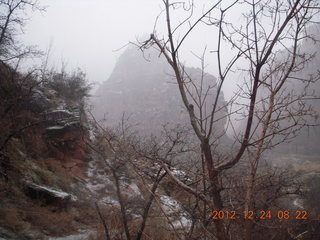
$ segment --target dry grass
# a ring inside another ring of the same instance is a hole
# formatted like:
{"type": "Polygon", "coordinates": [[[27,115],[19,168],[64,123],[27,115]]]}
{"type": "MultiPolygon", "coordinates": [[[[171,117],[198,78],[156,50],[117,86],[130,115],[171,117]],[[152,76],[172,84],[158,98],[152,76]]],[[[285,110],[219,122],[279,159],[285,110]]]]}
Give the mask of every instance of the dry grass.
{"type": "Polygon", "coordinates": [[[19,211],[14,207],[10,206],[10,207],[5,208],[7,209],[0,208],[0,215],[1,217],[0,222],[2,226],[7,227],[15,232],[22,232],[27,231],[31,228],[31,224],[26,221],[22,220],[26,218],[26,216],[23,212],[19,211]]]}
{"type": "Polygon", "coordinates": [[[77,229],[73,222],[74,217],[73,215],[66,212],[52,212],[47,210],[49,209],[41,208],[43,209],[38,209],[38,211],[36,211],[29,215],[30,219],[29,219],[32,224],[38,227],[43,231],[50,233],[50,236],[62,236],[76,231],[77,229]]]}

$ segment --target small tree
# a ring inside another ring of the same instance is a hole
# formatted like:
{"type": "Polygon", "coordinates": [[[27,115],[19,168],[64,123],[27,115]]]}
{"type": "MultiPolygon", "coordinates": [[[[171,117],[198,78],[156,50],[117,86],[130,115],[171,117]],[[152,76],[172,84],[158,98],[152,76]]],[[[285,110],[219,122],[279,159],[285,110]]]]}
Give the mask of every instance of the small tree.
{"type": "Polygon", "coordinates": [[[17,40],[17,36],[23,31],[23,27],[27,20],[27,18],[23,18],[29,10],[38,10],[43,12],[44,8],[40,6],[37,0],[1,0],[0,3],[0,61],[7,62],[16,59],[20,59],[25,56],[29,54],[34,54],[39,52],[31,47],[26,47],[17,40]]]}

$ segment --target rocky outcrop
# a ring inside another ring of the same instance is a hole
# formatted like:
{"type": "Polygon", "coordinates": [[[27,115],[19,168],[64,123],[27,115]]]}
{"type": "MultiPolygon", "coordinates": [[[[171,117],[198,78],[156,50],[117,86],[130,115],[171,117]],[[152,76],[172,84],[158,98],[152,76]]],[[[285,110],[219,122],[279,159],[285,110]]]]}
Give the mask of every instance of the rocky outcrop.
{"type": "Polygon", "coordinates": [[[1,117],[0,126],[1,133],[0,142],[0,239],[48,239],[49,237],[70,236],[82,229],[86,230],[96,227],[99,222],[96,212],[91,201],[91,196],[84,183],[89,159],[89,152],[85,141],[89,136],[84,108],[86,94],[82,92],[85,84],[82,75],[71,75],[50,73],[44,82],[39,80],[37,75],[19,73],[2,63],[0,67],[1,78],[0,83],[0,113],[1,117]]]}
{"type": "Polygon", "coordinates": [[[61,209],[67,209],[69,203],[71,199],[71,194],[68,193],[61,190],[54,189],[50,186],[40,185],[28,180],[26,180],[25,182],[24,180],[25,191],[27,195],[34,199],[40,200],[41,201],[46,205],[53,205],[58,207],[61,209]]]}
{"type": "MultiPolygon", "coordinates": [[[[131,47],[126,50],[119,59],[110,77],[98,90],[94,99],[94,114],[98,119],[102,119],[105,115],[108,125],[117,125],[125,112],[125,118],[130,118],[130,122],[135,125],[136,124],[141,133],[151,133],[155,134],[161,130],[163,125],[168,124],[173,127],[177,124],[183,125],[189,123],[189,118],[184,106],[172,71],[169,65],[163,57],[160,57],[158,52],[154,49],[150,49],[143,54],[138,49],[131,47]]],[[[212,107],[216,91],[216,78],[208,73],[204,73],[199,69],[186,67],[185,70],[188,75],[188,82],[191,78],[195,84],[199,86],[201,77],[204,81],[203,89],[211,87],[210,91],[207,97],[207,114],[212,107]]],[[[226,120],[221,120],[217,125],[219,129],[223,129],[226,120]]],[[[219,99],[221,106],[225,100],[222,93],[219,99]]],[[[224,107],[219,114],[221,117],[227,111],[224,107]]],[[[193,104],[191,97],[189,101],[193,104]]]]}

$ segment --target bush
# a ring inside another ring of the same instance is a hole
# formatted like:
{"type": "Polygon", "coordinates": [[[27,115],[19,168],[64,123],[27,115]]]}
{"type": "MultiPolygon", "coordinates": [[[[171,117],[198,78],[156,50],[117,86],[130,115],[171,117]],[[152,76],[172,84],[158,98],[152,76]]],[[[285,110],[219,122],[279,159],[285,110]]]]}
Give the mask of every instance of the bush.
{"type": "Polygon", "coordinates": [[[68,74],[63,71],[60,73],[55,72],[51,73],[51,75],[48,81],[48,86],[56,92],[57,96],[58,97],[62,98],[68,103],[83,102],[84,98],[89,96],[89,92],[91,89],[91,85],[87,83],[86,76],[84,72],[79,69],[78,69],[70,74],[68,74]]]}

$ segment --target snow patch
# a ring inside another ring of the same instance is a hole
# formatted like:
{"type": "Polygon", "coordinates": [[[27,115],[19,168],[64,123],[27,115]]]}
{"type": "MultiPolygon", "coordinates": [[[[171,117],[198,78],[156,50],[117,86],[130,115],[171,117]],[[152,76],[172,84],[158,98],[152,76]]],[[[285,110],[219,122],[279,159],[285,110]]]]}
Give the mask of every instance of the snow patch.
{"type": "Polygon", "coordinates": [[[138,186],[136,185],[138,184],[132,183],[129,185],[129,187],[132,191],[134,195],[140,195],[138,196],[142,195],[138,186]]]}
{"type": "Polygon", "coordinates": [[[60,191],[55,190],[48,187],[37,185],[38,188],[45,190],[60,198],[67,198],[71,195],[67,193],[66,192],[60,191]]]}
{"type": "Polygon", "coordinates": [[[168,216],[171,223],[175,229],[188,228],[191,226],[192,222],[189,217],[189,214],[185,211],[183,209],[179,201],[176,200],[170,197],[165,195],[161,195],[160,198],[162,204],[162,208],[166,215],[168,216]]]}
{"type": "Polygon", "coordinates": [[[184,216],[181,217],[181,218],[173,222],[172,223],[174,227],[178,229],[181,228],[189,228],[191,226],[192,222],[191,220],[184,216]]]}
{"type": "Polygon", "coordinates": [[[89,190],[94,191],[99,191],[105,188],[105,184],[100,183],[100,184],[91,183],[87,183],[87,185],[86,185],[89,190]]]}
{"type": "Polygon", "coordinates": [[[33,189],[37,189],[42,191],[50,193],[53,196],[58,197],[56,198],[67,199],[71,197],[71,195],[70,194],[65,192],[56,190],[51,188],[47,186],[41,185],[36,184],[30,181],[26,181],[26,184],[33,188],[33,189]]]}
{"type": "Polygon", "coordinates": [[[119,202],[116,200],[109,196],[102,198],[101,201],[102,203],[114,206],[120,206],[119,202]]]}
{"type": "Polygon", "coordinates": [[[168,196],[164,195],[163,194],[160,198],[160,199],[162,203],[163,209],[165,212],[165,213],[169,215],[175,213],[179,211],[181,207],[177,200],[174,199],[168,196]]]}
{"type": "Polygon", "coordinates": [[[90,238],[91,237],[96,237],[97,233],[93,231],[86,231],[88,232],[78,233],[80,234],[71,235],[63,237],[49,237],[48,240],[86,240],[90,238]]]}
{"type": "Polygon", "coordinates": [[[304,209],[304,207],[301,199],[296,198],[293,202],[293,205],[301,209],[304,209]]]}
{"type": "Polygon", "coordinates": [[[50,111],[52,112],[48,112],[49,114],[52,113],[62,113],[72,116],[73,114],[73,113],[65,109],[57,109],[55,110],[50,111]]]}
{"type": "Polygon", "coordinates": [[[64,126],[50,126],[52,127],[48,127],[45,129],[50,130],[59,130],[65,128],[64,126]]]}
{"type": "Polygon", "coordinates": [[[75,202],[78,201],[78,197],[72,194],[71,195],[71,201],[75,202]]]}

